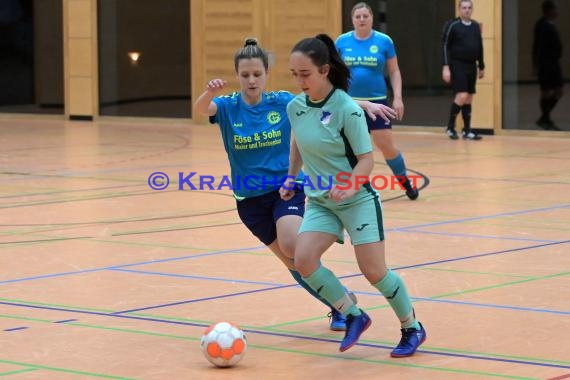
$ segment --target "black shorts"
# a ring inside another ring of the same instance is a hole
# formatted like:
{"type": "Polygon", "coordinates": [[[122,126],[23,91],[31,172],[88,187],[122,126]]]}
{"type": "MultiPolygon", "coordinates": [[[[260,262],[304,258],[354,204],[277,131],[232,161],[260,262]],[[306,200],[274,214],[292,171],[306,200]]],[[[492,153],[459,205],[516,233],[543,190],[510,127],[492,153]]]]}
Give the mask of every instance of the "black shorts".
{"type": "MultiPolygon", "coordinates": [[[[366,123],[367,121],[368,131],[371,132],[372,130],[387,129],[392,129],[392,125],[391,121],[386,122],[386,121],[379,116],[377,116],[376,120],[372,120],[365,111],[366,123]]],[[[380,100],[370,100],[370,102],[378,104],[382,104],[388,106],[389,106],[387,101],[386,99],[382,99],[380,100]]]]}
{"type": "Polygon", "coordinates": [[[558,61],[552,62],[542,62],[539,66],[538,74],[538,78],[541,90],[548,90],[555,89],[563,87],[563,80],[561,67],[558,61]]]}
{"type": "Polygon", "coordinates": [[[451,81],[453,90],[454,93],[465,92],[472,94],[476,94],[475,85],[477,77],[477,64],[474,62],[452,61],[450,64],[451,81]]]}
{"type": "Polygon", "coordinates": [[[272,192],[255,197],[247,198],[237,202],[237,210],[240,218],[244,224],[263,244],[268,245],[274,242],[277,238],[276,223],[279,218],[286,215],[296,215],[303,217],[305,210],[305,196],[303,191],[296,191],[294,197],[288,201],[282,200],[277,190],[272,192]]]}

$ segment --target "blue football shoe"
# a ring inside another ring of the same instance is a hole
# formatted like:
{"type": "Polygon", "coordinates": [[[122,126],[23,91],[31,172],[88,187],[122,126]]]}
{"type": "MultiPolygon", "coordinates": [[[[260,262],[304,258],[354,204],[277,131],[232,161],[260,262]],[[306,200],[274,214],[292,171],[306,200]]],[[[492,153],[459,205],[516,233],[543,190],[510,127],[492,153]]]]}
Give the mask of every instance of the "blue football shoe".
{"type": "Polygon", "coordinates": [[[404,357],[408,357],[413,355],[421,344],[424,343],[427,337],[426,331],[421,323],[419,323],[420,329],[410,328],[401,329],[402,337],[398,345],[394,349],[391,353],[391,357],[399,358],[404,357]]]}
{"type": "Polygon", "coordinates": [[[339,350],[343,352],[347,350],[357,343],[362,333],[369,328],[372,322],[369,316],[365,312],[361,310],[361,315],[356,316],[352,315],[347,316],[345,337],[341,343],[339,350]]]}
{"type": "Polygon", "coordinates": [[[347,318],[340,312],[332,308],[328,315],[330,323],[330,330],[335,331],[346,331],[346,327],[347,318]]]}

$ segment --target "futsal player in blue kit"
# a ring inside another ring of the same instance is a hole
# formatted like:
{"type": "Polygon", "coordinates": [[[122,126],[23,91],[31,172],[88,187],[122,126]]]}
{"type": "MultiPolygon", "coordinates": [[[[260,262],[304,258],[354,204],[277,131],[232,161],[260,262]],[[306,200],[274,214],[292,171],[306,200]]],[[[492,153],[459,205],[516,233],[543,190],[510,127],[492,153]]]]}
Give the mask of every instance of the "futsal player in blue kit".
{"type": "MultiPolygon", "coordinates": [[[[239,216],[246,227],[283,262],[297,282],[312,295],[330,308],[330,330],[345,331],[347,318],[309,287],[294,268],[293,259],[297,234],[305,209],[305,196],[302,190],[296,191],[292,199],[285,201],[279,196],[280,180],[286,176],[288,171],[291,127],[286,112],[287,105],[295,96],[287,91],[269,92],[265,91],[269,65],[268,53],[258,45],[256,39],[248,39],[234,57],[235,70],[240,84],[240,92],[219,96],[227,82],[221,79],[210,80],[205,91],[195,102],[195,110],[210,117],[210,123],[218,123],[231,168],[232,186],[239,216]]],[[[346,294],[354,298],[352,293],[346,294]]]]}
{"type": "MultiPolygon", "coordinates": [[[[404,106],[402,98],[402,79],[393,42],[389,36],[377,31],[372,28],[373,20],[372,9],[368,4],[361,2],[353,6],[351,13],[354,30],[343,34],[338,37],[335,44],[338,51],[346,66],[350,69],[351,77],[348,93],[354,100],[366,100],[387,106],[387,86],[384,76],[384,68],[387,68],[393,93],[392,108],[397,112],[396,119],[402,120],[404,113],[404,106]]],[[[418,198],[420,192],[412,184],[407,176],[406,164],[403,155],[395,145],[393,139],[391,121],[380,119],[373,120],[365,114],[369,131],[375,144],[381,151],[388,165],[395,176],[399,179],[409,199],[414,200],[418,198]]]]}

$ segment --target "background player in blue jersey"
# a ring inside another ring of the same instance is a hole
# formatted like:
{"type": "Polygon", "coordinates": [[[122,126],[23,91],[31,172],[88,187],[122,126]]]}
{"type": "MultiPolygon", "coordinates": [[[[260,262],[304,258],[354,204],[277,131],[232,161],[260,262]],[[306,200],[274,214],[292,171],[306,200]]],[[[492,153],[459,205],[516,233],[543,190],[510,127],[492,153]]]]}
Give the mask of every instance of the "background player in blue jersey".
{"type": "MultiPolygon", "coordinates": [[[[348,92],[354,99],[365,100],[387,105],[387,87],[384,77],[384,69],[387,68],[393,93],[392,108],[397,112],[396,119],[402,120],[404,113],[404,106],[402,98],[402,80],[393,41],[387,35],[372,29],[373,19],[372,10],[368,4],[360,2],[353,7],[351,13],[354,30],[341,35],[336,39],[336,46],[344,62],[351,71],[351,80],[348,92]]],[[[374,142],[381,151],[388,165],[394,174],[399,177],[409,199],[414,200],[418,198],[419,193],[406,176],[406,167],[403,155],[395,145],[393,139],[391,122],[379,119],[373,120],[367,116],[366,120],[374,142]]]]}
{"type": "MultiPolygon", "coordinates": [[[[402,338],[390,355],[394,357],[412,356],[427,337],[423,327],[416,319],[412,304],[404,283],[400,277],[386,267],[382,209],[379,195],[367,181],[374,165],[371,140],[369,136],[364,115],[356,102],[347,94],[350,72],[339,55],[331,38],[322,34],[314,38],[307,38],[297,43],[292,50],[289,63],[291,71],[299,87],[303,92],[288,105],[287,110],[292,129],[289,175],[295,178],[303,165],[308,178],[330,178],[332,182],[330,191],[305,187],[305,192],[308,198],[307,209],[298,236],[295,254],[295,266],[308,284],[339,311],[347,315],[347,329],[339,351],[344,351],[353,346],[371,323],[369,316],[350,299],[336,276],[321,264],[321,256],[336,241],[343,241],[345,229],[350,236],[360,270],[371,284],[384,295],[400,321],[402,328],[402,338]],[[340,188],[337,173],[347,173],[352,185],[347,188],[340,188]],[[357,178],[364,179],[363,185],[357,188],[357,178]]],[[[294,179],[288,179],[279,190],[283,199],[292,199],[297,195],[291,187],[294,179]]]]}
{"type": "Polygon", "coordinates": [[[346,318],[306,284],[294,267],[293,260],[297,233],[305,210],[305,197],[302,191],[296,191],[288,202],[281,199],[279,193],[280,181],[288,172],[290,142],[290,125],[286,112],[286,106],[293,98],[292,94],[284,91],[276,92],[265,92],[269,64],[267,52],[260,47],[255,39],[247,39],[244,47],[237,52],[234,58],[235,69],[240,83],[240,91],[226,96],[217,96],[223,89],[226,82],[221,79],[210,80],[205,91],[195,102],[195,110],[210,117],[210,121],[219,125],[225,149],[227,153],[231,169],[232,185],[236,199],[238,213],[245,226],[278,257],[288,268],[295,280],[312,295],[331,308],[330,329],[337,331],[346,330],[346,318]]]}

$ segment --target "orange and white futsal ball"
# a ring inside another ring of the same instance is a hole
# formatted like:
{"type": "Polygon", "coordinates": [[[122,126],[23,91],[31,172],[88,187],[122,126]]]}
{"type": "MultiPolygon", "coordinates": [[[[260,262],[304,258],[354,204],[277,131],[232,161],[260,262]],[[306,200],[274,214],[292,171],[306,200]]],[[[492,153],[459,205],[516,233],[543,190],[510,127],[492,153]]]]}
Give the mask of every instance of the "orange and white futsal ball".
{"type": "Polygon", "coordinates": [[[210,362],[218,367],[229,367],[234,365],[242,359],[247,349],[247,342],[245,334],[237,325],[227,322],[218,322],[208,327],[201,338],[201,348],[204,355],[210,362]]]}

